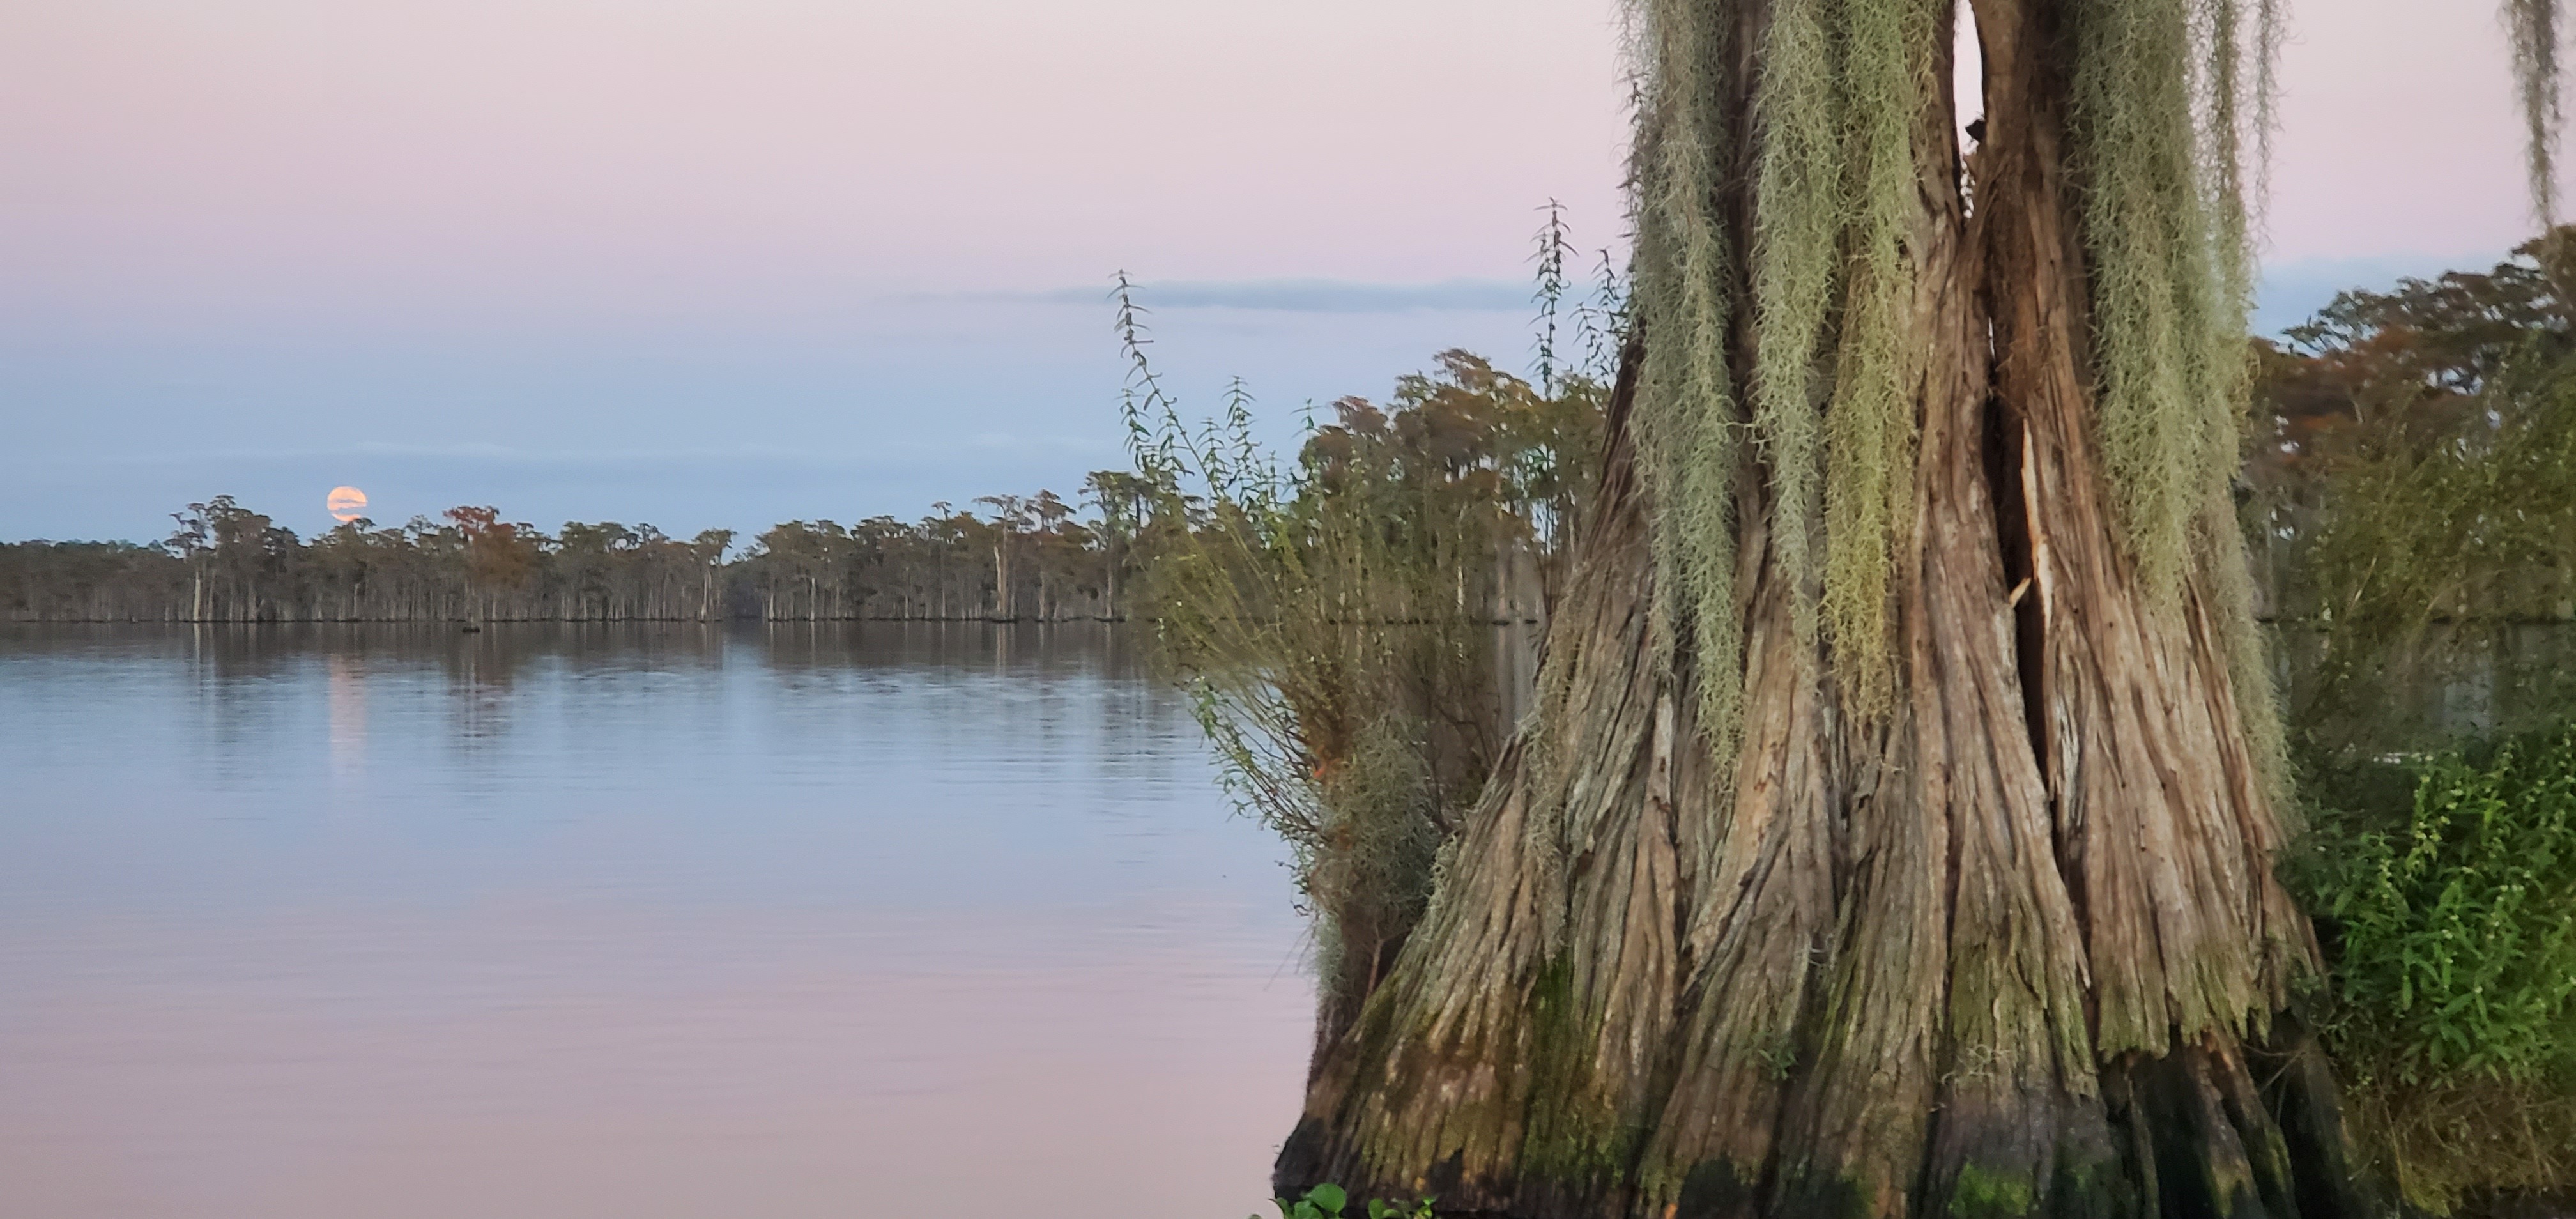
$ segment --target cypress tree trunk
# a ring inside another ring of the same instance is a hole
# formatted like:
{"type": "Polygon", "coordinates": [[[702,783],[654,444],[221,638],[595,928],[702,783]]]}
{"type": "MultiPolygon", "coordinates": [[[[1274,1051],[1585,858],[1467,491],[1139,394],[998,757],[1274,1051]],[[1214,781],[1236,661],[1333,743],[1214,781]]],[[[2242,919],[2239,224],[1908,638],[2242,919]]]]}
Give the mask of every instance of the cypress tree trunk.
{"type": "MultiPolygon", "coordinates": [[[[1974,0],[1986,71],[1986,139],[1962,164],[1946,92],[1914,115],[1900,242],[1910,284],[1895,326],[1916,443],[1887,589],[1893,696],[1864,698],[1798,608],[1818,594],[1782,535],[1814,524],[1783,504],[1777,448],[1734,447],[1733,648],[1666,617],[1675,560],[1656,540],[1659,485],[1640,437],[1639,381],[1653,345],[1679,340],[1649,319],[1622,359],[1601,493],[1548,626],[1539,718],[1506,753],[1422,923],[1349,1032],[1318,1051],[1303,1115],[1277,1166],[1283,1193],[1330,1179],[1363,1196],[1438,1196],[1443,1211],[1523,1216],[2336,1215],[2358,1210],[2329,1074],[2283,1012],[2293,978],[2313,961],[2312,932],[2271,871],[2282,835],[2260,747],[2240,709],[2230,650],[2240,614],[2212,560],[2186,566],[2174,588],[2143,578],[2102,450],[2089,272],[2069,133],[2071,0],[1974,0]],[[1704,683],[1740,675],[1739,726],[1710,730],[1704,683]]],[[[1693,54],[1718,64],[1718,164],[1755,161],[1754,55],[1774,3],[1742,0],[1693,54]]],[[[1731,174],[1717,204],[1740,250],[1755,246],[1747,174],[1731,174]]],[[[1758,319],[1738,314],[1724,344],[1738,386],[1750,380],[1758,319]]]]}

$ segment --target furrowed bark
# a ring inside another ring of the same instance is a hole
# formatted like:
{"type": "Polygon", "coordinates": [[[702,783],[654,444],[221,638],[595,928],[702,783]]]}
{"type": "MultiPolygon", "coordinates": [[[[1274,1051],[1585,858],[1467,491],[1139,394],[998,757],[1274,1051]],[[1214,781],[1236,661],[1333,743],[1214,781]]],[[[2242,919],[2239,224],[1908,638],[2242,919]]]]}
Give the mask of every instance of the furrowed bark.
{"type": "Polygon", "coordinates": [[[1651,1077],[1672,1004],[1675,846],[1670,820],[1677,705],[1645,654],[1653,595],[1633,453],[1620,424],[1634,392],[1633,358],[1613,395],[1613,440],[1605,461],[1605,509],[1589,521],[1582,558],[1548,630],[1552,670],[1541,678],[1547,725],[1511,745],[1432,908],[1350,1034],[1325,1054],[1310,1088],[1306,1116],[1281,1153],[1280,1180],[1383,1182],[1395,1192],[1437,1192],[1464,1210],[1508,1207],[1525,1157],[1567,1169],[1589,1157],[1617,1180],[1631,1156],[1616,1145],[1622,1126],[1643,1127],[1641,1097],[1580,1095],[1595,1078],[1628,1081],[1633,1094],[1651,1077]],[[1604,1031],[1637,1052],[1621,1070],[1588,1068],[1581,1042],[1604,1031]],[[1592,913],[1581,949],[1562,950],[1570,914],[1592,913]],[[1533,1113],[1534,1090],[1543,1080],[1559,1102],[1533,1113]],[[1659,743],[1667,768],[1650,765],[1659,743]],[[1601,1121],[1601,1109],[1632,1111],[1601,1121]]]}
{"type": "Polygon", "coordinates": [[[1828,649],[1792,627],[1792,598],[1814,595],[1777,562],[1759,458],[1748,455],[1738,548],[1744,652],[1717,656],[1657,635],[1654,512],[1628,429],[1642,336],[1632,341],[1613,403],[1604,488],[1547,633],[1541,716],[1507,753],[1424,921],[1350,1033],[1326,1047],[1277,1175],[1283,1192],[1331,1179],[1364,1196],[1437,1196],[1443,1213],[1556,1216],[2266,1216],[2359,1215],[2328,1071],[2276,1016],[2314,952],[2308,925],[2271,872],[2281,835],[2239,713],[2209,590],[2141,588],[2112,509],[2093,429],[2086,272],[2066,149],[2065,0],[1975,0],[1987,76],[1987,137],[1967,163],[1976,209],[1964,203],[1952,113],[1933,106],[1914,135],[1918,192],[1903,244],[1915,292],[1904,338],[1920,449],[1892,588],[1899,696],[1884,714],[1857,716],[1840,695],[1828,649]],[[1697,675],[1723,664],[1743,673],[1742,728],[1730,757],[1715,758],[1696,721],[1697,675]],[[2266,1093],[2250,1061],[2275,1061],[2266,1093]]]}

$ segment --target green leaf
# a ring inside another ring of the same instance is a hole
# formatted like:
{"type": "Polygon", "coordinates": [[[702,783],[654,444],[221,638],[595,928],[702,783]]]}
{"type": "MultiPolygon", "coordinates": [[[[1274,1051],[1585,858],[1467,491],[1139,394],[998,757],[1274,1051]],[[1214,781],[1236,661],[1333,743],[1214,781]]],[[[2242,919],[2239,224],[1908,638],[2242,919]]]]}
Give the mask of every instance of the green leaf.
{"type": "Polygon", "coordinates": [[[1308,1191],[1305,1201],[1318,1207],[1324,1215],[1339,1219],[1348,1200],[1346,1192],[1337,1185],[1328,1182],[1317,1185],[1308,1191]]]}

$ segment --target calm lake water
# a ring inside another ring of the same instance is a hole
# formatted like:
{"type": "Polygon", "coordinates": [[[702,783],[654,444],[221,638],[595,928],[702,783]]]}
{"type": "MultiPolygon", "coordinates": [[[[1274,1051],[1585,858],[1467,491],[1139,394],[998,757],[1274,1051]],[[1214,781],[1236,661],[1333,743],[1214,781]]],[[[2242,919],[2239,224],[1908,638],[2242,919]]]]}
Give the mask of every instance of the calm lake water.
{"type": "Polygon", "coordinates": [[[734,626],[499,626],[479,636],[416,628],[0,629],[0,1214],[47,1219],[532,1219],[914,1215],[1230,1219],[1263,1208],[1268,1163],[1297,1109],[1312,1011],[1303,932],[1275,840],[1229,811],[1186,708],[1143,673],[1134,640],[1109,627],[734,626]]]}

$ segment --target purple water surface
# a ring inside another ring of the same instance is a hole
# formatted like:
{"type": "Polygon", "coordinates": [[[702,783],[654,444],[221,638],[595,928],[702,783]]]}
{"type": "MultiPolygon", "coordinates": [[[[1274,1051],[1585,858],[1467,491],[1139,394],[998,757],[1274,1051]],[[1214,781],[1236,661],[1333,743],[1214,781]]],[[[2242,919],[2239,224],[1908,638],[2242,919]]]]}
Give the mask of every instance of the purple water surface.
{"type": "Polygon", "coordinates": [[[1144,673],[1134,638],[1108,626],[497,626],[479,635],[396,627],[0,628],[0,1216],[34,1219],[608,1219],[918,1215],[1230,1219],[1262,1207],[1269,1159],[1295,1117],[1312,1014],[1302,931],[1276,840],[1230,811],[1185,706],[1144,673]]]}

